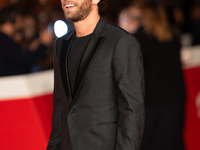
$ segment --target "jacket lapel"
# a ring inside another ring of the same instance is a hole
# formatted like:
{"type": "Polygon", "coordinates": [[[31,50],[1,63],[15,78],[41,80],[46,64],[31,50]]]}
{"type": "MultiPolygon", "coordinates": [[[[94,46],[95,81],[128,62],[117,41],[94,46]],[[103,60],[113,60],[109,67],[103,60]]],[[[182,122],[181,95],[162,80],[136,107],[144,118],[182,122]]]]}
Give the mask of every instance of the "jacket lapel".
{"type": "Polygon", "coordinates": [[[72,100],[71,88],[70,87],[69,79],[68,66],[66,64],[68,56],[69,50],[71,46],[72,41],[74,37],[74,31],[73,33],[68,39],[64,39],[62,45],[60,56],[60,68],[63,84],[64,89],[66,94],[67,102],[69,105],[72,100]]]}
{"type": "Polygon", "coordinates": [[[95,29],[87,46],[80,62],[77,77],[76,77],[77,79],[75,80],[80,81],[76,83],[75,87],[77,90],[77,91],[74,98],[73,99],[71,104],[69,105],[72,106],[76,100],[79,93],[81,89],[82,85],[83,82],[88,69],[91,61],[94,59],[95,55],[97,52],[102,42],[103,42],[105,33],[106,25],[105,21],[101,18],[98,23],[95,29]],[[83,72],[83,76],[82,77],[80,72],[83,72]]]}

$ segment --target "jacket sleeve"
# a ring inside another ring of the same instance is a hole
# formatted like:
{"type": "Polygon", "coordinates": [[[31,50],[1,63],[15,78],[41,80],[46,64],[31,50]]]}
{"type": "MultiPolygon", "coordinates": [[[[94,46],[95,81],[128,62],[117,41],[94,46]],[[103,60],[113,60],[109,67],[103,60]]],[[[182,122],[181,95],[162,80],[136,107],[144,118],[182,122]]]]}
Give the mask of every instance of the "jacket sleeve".
{"type": "Polygon", "coordinates": [[[142,56],[139,43],[132,35],[126,35],[128,36],[121,37],[116,46],[113,56],[113,71],[118,93],[118,114],[117,135],[116,150],[139,150],[141,144],[143,132],[144,124],[144,76],[142,56]]]}
{"type": "Polygon", "coordinates": [[[58,42],[55,42],[54,49],[54,84],[53,101],[53,106],[52,123],[52,130],[50,136],[49,142],[48,143],[47,150],[59,150],[60,142],[61,142],[60,131],[60,118],[61,110],[62,110],[60,97],[59,90],[58,78],[59,74],[59,67],[57,58],[56,53],[56,43],[58,42]]]}

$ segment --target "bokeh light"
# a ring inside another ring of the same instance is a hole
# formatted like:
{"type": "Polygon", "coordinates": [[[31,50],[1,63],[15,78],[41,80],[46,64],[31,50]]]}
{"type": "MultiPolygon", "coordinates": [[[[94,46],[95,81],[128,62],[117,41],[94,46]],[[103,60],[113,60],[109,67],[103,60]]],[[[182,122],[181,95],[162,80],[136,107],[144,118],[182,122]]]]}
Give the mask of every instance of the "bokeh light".
{"type": "Polygon", "coordinates": [[[61,20],[57,20],[54,24],[54,30],[56,37],[59,37],[57,38],[64,36],[68,31],[68,26],[65,22],[61,20]]]}

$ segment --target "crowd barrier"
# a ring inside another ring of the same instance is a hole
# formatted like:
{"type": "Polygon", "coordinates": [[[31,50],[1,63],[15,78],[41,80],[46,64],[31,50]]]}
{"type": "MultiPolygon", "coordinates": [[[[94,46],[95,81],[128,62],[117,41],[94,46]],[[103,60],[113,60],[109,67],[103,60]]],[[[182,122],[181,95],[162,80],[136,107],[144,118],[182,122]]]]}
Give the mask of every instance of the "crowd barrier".
{"type": "Polygon", "coordinates": [[[0,149],[5,150],[45,150],[48,142],[49,136],[51,129],[51,119],[53,107],[52,105],[53,85],[53,70],[47,71],[26,75],[15,76],[7,77],[0,78],[0,149]]]}
{"type": "MultiPolygon", "coordinates": [[[[53,107],[52,105],[53,93],[53,70],[50,70],[37,73],[25,75],[6,77],[0,78],[0,145],[0,149],[11,150],[44,150],[47,145],[51,129],[51,119],[53,107]]],[[[186,86],[187,96],[185,111],[184,143],[185,141],[186,150],[200,150],[200,146],[199,142],[200,138],[200,119],[197,115],[196,99],[200,90],[200,47],[187,47],[182,50],[182,60],[184,63],[184,74],[186,86]]]]}

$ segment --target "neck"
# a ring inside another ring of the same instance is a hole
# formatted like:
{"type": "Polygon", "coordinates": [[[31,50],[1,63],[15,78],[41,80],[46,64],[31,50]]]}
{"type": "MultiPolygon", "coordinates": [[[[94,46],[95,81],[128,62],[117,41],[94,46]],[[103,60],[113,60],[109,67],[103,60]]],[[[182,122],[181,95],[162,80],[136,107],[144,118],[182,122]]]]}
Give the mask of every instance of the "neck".
{"type": "Polygon", "coordinates": [[[77,37],[80,37],[88,35],[92,33],[93,33],[94,30],[100,18],[99,14],[97,13],[90,13],[85,19],[81,21],[75,22],[74,23],[76,34],[77,37]]]}

